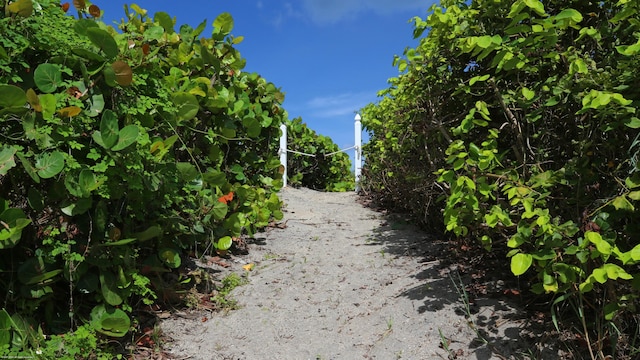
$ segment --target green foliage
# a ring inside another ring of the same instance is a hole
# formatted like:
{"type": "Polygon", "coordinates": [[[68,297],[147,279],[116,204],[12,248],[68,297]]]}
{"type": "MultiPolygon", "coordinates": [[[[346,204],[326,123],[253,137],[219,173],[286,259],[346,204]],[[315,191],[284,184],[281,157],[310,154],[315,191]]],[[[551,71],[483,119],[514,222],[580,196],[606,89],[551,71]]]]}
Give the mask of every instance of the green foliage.
{"type": "Polygon", "coordinates": [[[301,118],[297,118],[287,123],[287,141],[289,149],[308,154],[315,155],[314,157],[290,152],[288,156],[288,181],[293,186],[303,186],[311,189],[331,191],[352,191],[355,187],[355,178],[351,171],[351,162],[347,153],[339,152],[339,147],[328,137],[320,135],[308,128],[301,118]]]}
{"type": "MultiPolygon", "coordinates": [[[[363,109],[364,126],[372,136],[365,148],[366,162],[363,187],[376,195],[380,201],[415,213],[429,225],[443,229],[459,239],[478,240],[488,250],[501,251],[509,257],[512,274],[533,277],[533,292],[555,294],[560,300],[587,296],[597,311],[588,311],[587,316],[613,323],[612,328],[622,329],[638,307],[639,276],[636,257],[639,236],[637,204],[639,197],[638,139],[640,94],[638,87],[640,8],[634,1],[579,2],[565,1],[466,2],[453,0],[434,6],[427,19],[413,18],[417,37],[428,31],[417,46],[394,60],[402,74],[390,80],[391,87],[381,93],[382,100],[363,109]]],[[[610,332],[598,334],[614,344],[618,334],[610,332]]],[[[593,342],[601,353],[615,351],[603,348],[602,341],[593,342]]]]}
{"type": "MultiPolygon", "coordinates": [[[[136,5],[125,7],[126,16],[118,31],[99,21],[95,5],[84,9],[84,2],[74,2],[79,16],[67,16],[58,3],[38,0],[30,11],[25,1],[0,4],[7,10],[0,17],[0,157],[0,293],[7,294],[0,317],[0,346],[10,352],[28,352],[41,344],[25,338],[23,324],[47,324],[42,328],[33,325],[41,334],[72,332],[82,322],[102,336],[123,338],[131,328],[130,312],[140,304],[150,304],[157,300],[156,292],[166,288],[160,275],[180,269],[184,256],[215,243],[216,248],[229,248],[232,238],[257,232],[275,218],[282,219],[281,203],[276,194],[282,185],[276,146],[286,114],[281,107],[284,98],[280,90],[259,75],[242,72],[245,61],[234,47],[242,38],[230,35],[234,18],[225,13],[216,18],[211,37],[201,36],[206,22],[194,29],[184,24],[177,33],[170,15],[161,12],[151,17],[136,5]]],[[[91,336],[81,336],[92,345],[91,336]]]]}
{"type": "Polygon", "coordinates": [[[222,280],[221,286],[214,292],[214,296],[211,297],[211,301],[218,307],[224,309],[233,309],[237,307],[237,301],[230,297],[230,292],[237,287],[247,284],[248,280],[240,276],[236,273],[231,273],[222,280]]]}

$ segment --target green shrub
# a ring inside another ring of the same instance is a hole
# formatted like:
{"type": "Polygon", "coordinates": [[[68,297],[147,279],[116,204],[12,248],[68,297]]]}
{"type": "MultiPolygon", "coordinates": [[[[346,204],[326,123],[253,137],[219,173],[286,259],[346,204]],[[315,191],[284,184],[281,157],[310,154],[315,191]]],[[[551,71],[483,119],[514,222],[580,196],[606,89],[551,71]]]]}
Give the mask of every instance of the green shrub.
{"type": "Polygon", "coordinates": [[[301,118],[297,118],[287,123],[288,148],[295,151],[316,156],[310,156],[291,152],[288,156],[288,182],[293,186],[301,186],[316,190],[337,191],[353,191],[355,187],[355,178],[351,171],[351,162],[347,153],[339,151],[339,147],[328,137],[318,134],[303,123],[301,118]]]}
{"type": "Polygon", "coordinates": [[[129,314],[138,306],[164,300],[162,274],[178,270],[187,253],[201,254],[203,249],[228,248],[231,238],[254,233],[282,215],[276,192],[282,187],[277,147],[281,124],[285,121],[282,92],[258,74],[242,72],[245,61],[234,47],[242,38],[232,36],[233,18],[225,12],[215,19],[211,37],[201,36],[206,22],[195,28],[183,24],[176,33],[174,19],[162,11],[151,16],[135,5],[125,8],[125,20],[117,31],[94,17],[100,13],[95,4],[86,9],[83,1],[74,2],[78,17],[68,16],[57,2],[21,0],[13,2],[0,1],[0,68],[0,291],[5,295],[0,345],[18,351],[37,345],[11,341],[12,336],[22,336],[25,324],[43,324],[42,334],[64,333],[85,322],[102,336],[123,337],[132,327],[129,314]]]}
{"type": "Polygon", "coordinates": [[[446,230],[459,239],[479,242],[488,250],[503,251],[510,259],[510,270],[517,276],[532,276],[532,291],[554,295],[554,306],[567,301],[579,305],[584,332],[596,353],[613,353],[624,329],[634,328],[640,285],[640,256],[638,212],[640,177],[638,163],[638,140],[640,93],[637,86],[640,61],[640,4],[630,1],[605,1],[599,2],[518,0],[514,2],[459,1],[448,0],[434,6],[427,19],[414,18],[414,36],[421,37],[419,46],[395,60],[401,74],[393,79],[381,102],[365,107],[363,124],[372,136],[366,147],[365,187],[382,201],[414,212],[432,226],[446,230]],[[591,329],[586,323],[600,324],[591,329]]]}

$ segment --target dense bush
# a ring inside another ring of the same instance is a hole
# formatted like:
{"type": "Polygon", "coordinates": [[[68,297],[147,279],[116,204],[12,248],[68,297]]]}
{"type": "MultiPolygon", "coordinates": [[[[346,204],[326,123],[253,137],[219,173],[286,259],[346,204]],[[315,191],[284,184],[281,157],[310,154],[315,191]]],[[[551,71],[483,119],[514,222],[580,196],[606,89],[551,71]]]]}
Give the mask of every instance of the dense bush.
{"type": "Polygon", "coordinates": [[[339,151],[339,147],[328,137],[318,134],[303,123],[300,117],[287,122],[288,149],[296,151],[288,154],[288,182],[293,186],[303,186],[311,189],[331,191],[352,191],[355,187],[355,180],[351,170],[351,162],[347,153],[339,151]]]}
{"type": "Polygon", "coordinates": [[[217,16],[211,37],[200,37],[207,23],[203,22],[196,29],[184,24],[175,32],[175,20],[162,11],[152,17],[137,6],[125,7],[126,19],[118,31],[98,20],[101,10],[95,5],[88,6],[82,1],[73,1],[73,7],[52,1],[0,1],[0,113],[0,293],[4,294],[0,312],[0,355],[40,347],[43,333],[62,333],[83,323],[106,336],[122,337],[133,327],[129,314],[140,305],[168,298],[173,290],[165,282],[167,274],[176,273],[186,254],[200,255],[208,249],[226,250],[243,234],[251,235],[272,220],[282,218],[277,192],[281,186],[281,168],[277,153],[280,125],[286,120],[281,104],[284,96],[276,87],[257,74],[242,72],[245,62],[234,47],[243,38],[230,35],[234,21],[228,13],[217,16]],[[66,11],[77,13],[77,17],[66,15],[66,11]]]}
{"type": "Polygon", "coordinates": [[[381,202],[414,212],[428,225],[446,230],[460,240],[478,241],[488,250],[501,250],[509,256],[511,272],[532,281],[532,292],[553,294],[554,310],[574,304],[593,356],[623,351],[616,347],[626,335],[638,336],[636,316],[640,283],[640,234],[637,205],[640,198],[639,135],[640,77],[640,3],[634,1],[519,0],[512,2],[443,0],[426,19],[414,18],[416,37],[421,37],[418,47],[395,59],[401,75],[393,79],[381,102],[365,107],[362,121],[372,138],[365,148],[365,188],[381,202]]]}

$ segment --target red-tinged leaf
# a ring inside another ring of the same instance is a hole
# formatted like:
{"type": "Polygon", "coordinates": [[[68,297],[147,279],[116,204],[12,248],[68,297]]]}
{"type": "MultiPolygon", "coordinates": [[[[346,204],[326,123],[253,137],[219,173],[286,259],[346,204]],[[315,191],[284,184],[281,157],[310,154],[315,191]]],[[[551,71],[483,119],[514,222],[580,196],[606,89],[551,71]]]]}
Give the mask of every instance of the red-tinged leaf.
{"type": "Polygon", "coordinates": [[[62,10],[66,13],[69,9],[70,8],[70,4],[67,2],[62,4],[61,5],[62,10]]]}
{"type": "Polygon", "coordinates": [[[149,44],[145,43],[142,47],[143,55],[145,55],[145,56],[149,54],[150,50],[150,48],[149,44]]]}
{"type": "Polygon", "coordinates": [[[118,84],[122,86],[128,86],[132,84],[133,80],[133,76],[131,67],[125,62],[120,60],[116,60],[111,66],[115,74],[115,79],[118,84]]]}
{"type": "Polygon", "coordinates": [[[91,16],[95,18],[99,18],[101,15],[101,11],[99,7],[97,5],[93,4],[91,6],[90,4],[88,11],[91,16]]]}
{"type": "Polygon", "coordinates": [[[76,9],[76,10],[80,11],[84,11],[86,7],[86,4],[84,0],[73,0],[73,4],[76,9]]]}

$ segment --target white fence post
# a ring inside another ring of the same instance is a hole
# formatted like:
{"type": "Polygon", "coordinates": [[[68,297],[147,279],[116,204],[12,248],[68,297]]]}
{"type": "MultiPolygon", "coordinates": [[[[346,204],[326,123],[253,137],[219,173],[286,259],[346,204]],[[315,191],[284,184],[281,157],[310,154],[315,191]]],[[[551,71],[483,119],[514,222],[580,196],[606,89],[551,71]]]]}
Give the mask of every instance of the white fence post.
{"type": "Polygon", "coordinates": [[[361,133],[362,131],[361,118],[360,114],[356,114],[355,119],[355,191],[358,192],[359,190],[359,184],[361,176],[362,162],[362,144],[361,133]]]}
{"type": "Polygon", "coordinates": [[[287,128],[286,124],[281,124],[280,128],[282,133],[280,139],[280,150],[279,148],[280,162],[284,168],[283,177],[283,187],[287,187],[287,128]]]}

